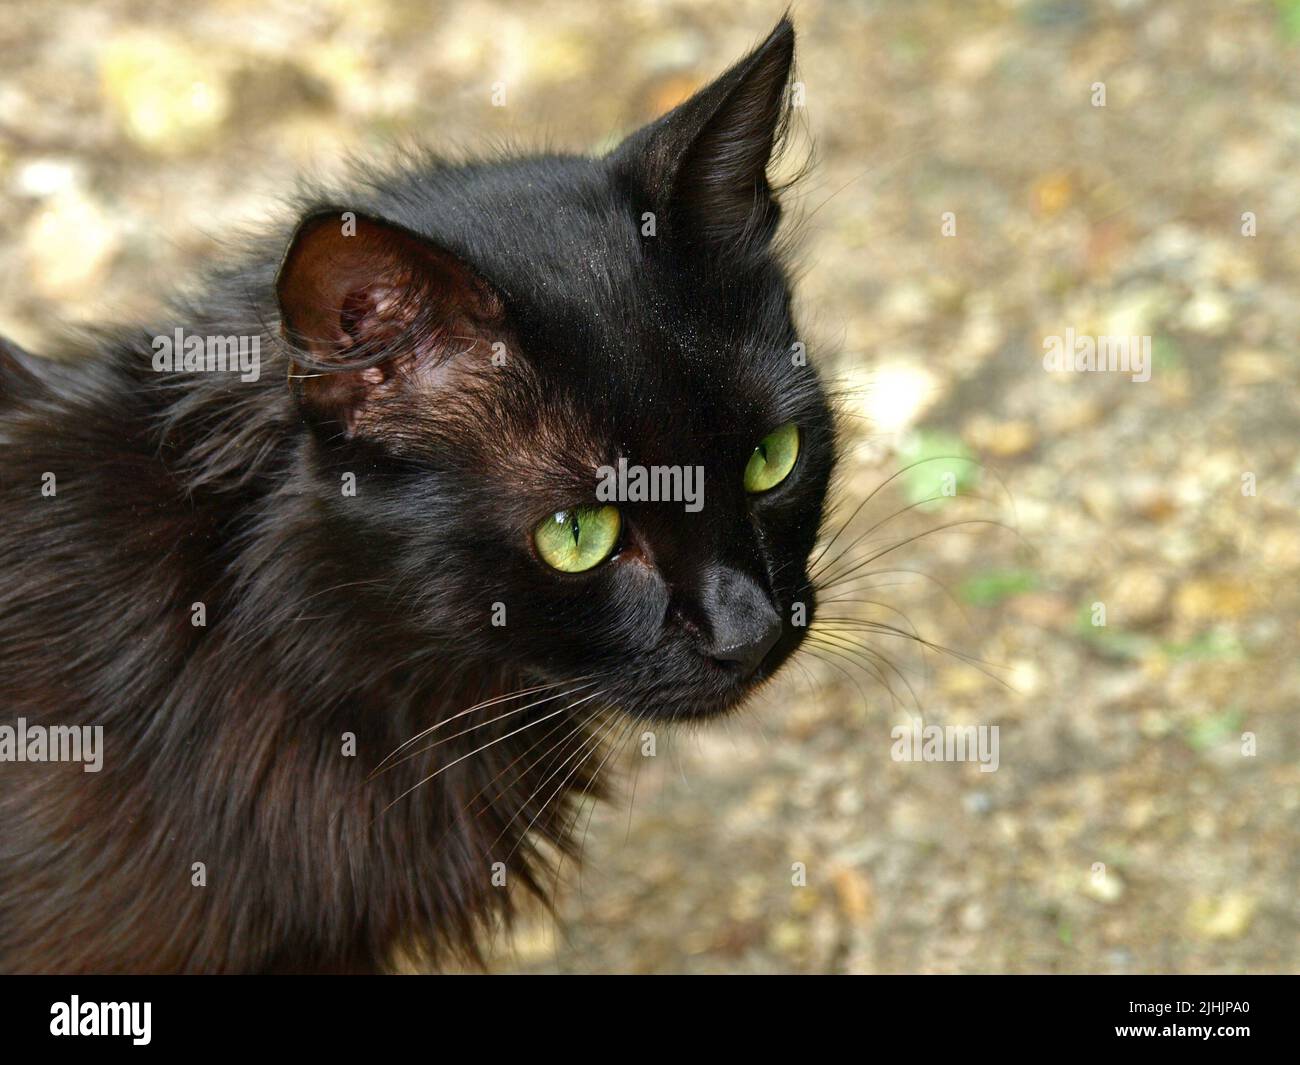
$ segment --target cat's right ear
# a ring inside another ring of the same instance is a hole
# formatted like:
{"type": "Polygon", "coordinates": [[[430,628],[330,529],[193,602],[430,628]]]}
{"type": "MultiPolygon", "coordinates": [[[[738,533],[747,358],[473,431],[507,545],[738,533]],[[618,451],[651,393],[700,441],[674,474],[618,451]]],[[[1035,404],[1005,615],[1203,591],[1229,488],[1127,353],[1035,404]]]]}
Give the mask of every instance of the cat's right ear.
{"type": "Polygon", "coordinates": [[[348,437],[365,427],[367,412],[400,389],[427,387],[450,362],[492,338],[503,317],[503,302],[490,284],[456,256],[405,228],[349,210],[314,213],[301,222],[291,241],[275,282],[283,336],[293,349],[290,378],[304,411],[320,421],[331,422],[348,437]]]}
{"type": "Polygon", "coordinates": [[[795,32],[789,18],[783,18],[764,41],[722,75],[661,118],[631,135],[612,154],[616,168],[640,188],[653,211],[664,213],[657,234],[685,245],[718,253],[767,242],[779,222],[780,210],[767,170],[789,115],[788,85],[794,57],[795,32]]]}

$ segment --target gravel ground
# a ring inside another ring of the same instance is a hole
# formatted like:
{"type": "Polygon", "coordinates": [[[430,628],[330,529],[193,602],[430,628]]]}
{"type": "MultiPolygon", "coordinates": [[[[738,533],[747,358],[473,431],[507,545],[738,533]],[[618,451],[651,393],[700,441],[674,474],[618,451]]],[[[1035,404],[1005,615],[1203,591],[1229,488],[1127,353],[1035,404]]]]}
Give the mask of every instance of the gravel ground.
{"type": "MultiPolygon", "coordinates": [[[[1300,247],[1300,4],[1099,0],[801,3],[796,8],[804,102],[797,147],[817,164],[790,200],[802,224],[800,311],[811,353],[840,389],[846,428],[839,520],[873,494],[826,557],[859,540],[835,568],[852,575],[828,592],[824,634],[752,710],[693,734],[658,735],[653,758],[632,750],[619,758],[620,797],[585,814],[583,872],[565,867],[558,922],[539,914],[498,945],[497,970],[678,972],[971,971],[1017,972],[1300,971],[1299,591],[1300,247]],[[998,728],[999,765],[895,760],[890,729],[919,717],[926,724],[998,728]],[[1119,372],[1048,373],[1045,338],[1072,335],[1150,337],[1150,380],[1119,372]],[[939,651],[861,622],[910,626],[939,651]]],[[[416,138],[458,149],[504,140],[595,150],[681,98],[767,32],[781,5],[636,2],[624,5],[221,0],[191,4],[30,1],[6,4],[0,39],[0,332],[38,350],[62,320],[129,317],[268,211],[292,177],[416,138]],[[491,106],[492,83],[506,83],[507,106],[491,106]]]]}

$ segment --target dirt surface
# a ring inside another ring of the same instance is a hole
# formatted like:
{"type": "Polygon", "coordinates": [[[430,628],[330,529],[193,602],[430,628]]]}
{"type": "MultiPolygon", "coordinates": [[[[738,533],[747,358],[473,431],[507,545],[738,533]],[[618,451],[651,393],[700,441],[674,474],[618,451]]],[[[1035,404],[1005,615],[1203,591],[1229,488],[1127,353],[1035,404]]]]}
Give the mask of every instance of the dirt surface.
{"type": "MultiPolygon", "coordinates": [[[[583,815],[583,874],[564,868],[559,926],[540,916],[500,943],[496,968],[530,971],[746,972],[903,971],[1091,972],[1300,971],[1300,672],[1295,648],[1300,637],[1300,357],[1300,4],[1116,0],[797,4],[801,97],[795,158],[813,147],[816,165],[787,201],[801,227],[800,316],[811,356],[840,390],[846,433],[836,520],[870,497],[826,554],[832,578],[809,649],[751,710],[692,734],[659,735],[611,761],[621,796],[583,815]],[[899,761],[891,728],[912,722],[999,730],[996,772],[973,762],[899,761]],[[1066,336],[1150,338],[1150,372],[1048,372],[1044,345],[1066,336]],[[910,630],[953,653],[927,648],[880,623],[910,630]]],[[[0,32],[0,333],[39,350],[61,320],[129,317],[271,210],[294,176],[417,138],[457,150],[503,141],[597,150],[706,81],[767,31],[781,11],[773,3],[320,3],[249,0],[189,4],[9,2],[0,32]]]]}

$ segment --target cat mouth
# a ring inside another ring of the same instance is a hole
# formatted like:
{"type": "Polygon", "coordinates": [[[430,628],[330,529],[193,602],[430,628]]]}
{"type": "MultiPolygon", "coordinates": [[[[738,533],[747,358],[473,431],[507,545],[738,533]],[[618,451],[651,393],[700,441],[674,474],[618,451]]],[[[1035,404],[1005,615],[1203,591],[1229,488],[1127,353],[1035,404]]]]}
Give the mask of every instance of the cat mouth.
{"type": "Polygon", "coordinates": [[[754,684],[773,677],[802,644],[807,631],[805,627],[786,626],[781,636],[769,651],[751,679],[754,684]]]}
{"type": "Polygon", "coordinates": [[[806,629],[787,627],[754,669],[744,674],[729,663],[720,663],[708,660],[701,664],[705,674],[694,682],[680,685],[670,693],[656,693],[633,711],[635,715],[676,720],[703,720],[722,716],[739,708],[775,677],[803,642],[806,629]]]}

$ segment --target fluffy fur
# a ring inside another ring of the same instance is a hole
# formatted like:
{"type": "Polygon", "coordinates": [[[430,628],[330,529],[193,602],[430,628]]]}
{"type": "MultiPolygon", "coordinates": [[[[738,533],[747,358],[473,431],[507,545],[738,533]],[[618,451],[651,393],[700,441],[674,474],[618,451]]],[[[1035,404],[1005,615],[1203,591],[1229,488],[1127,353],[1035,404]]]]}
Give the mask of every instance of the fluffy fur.
{"type": "Polygon", "coordinates": [[[645,721],[699,718],[734,707],[796,649],[803,631],[788,623],[797,597],[812,611],[806,571],[834,455],[832,420],[815,373],[794,358],[787,275],[773,238],[780,212],[765,172],[783,119],[794,32],[784,20],[761,46],[702,92],[601,159],[553,155],[458,165],[427,159],[300,205],[296,217],[155,324],[99,335],[69,363],[0,348],[0,720],[104,726],[104,771],[85,774],[79,764],[0,764],[0,964],[5,971],[378,971],[400,945],[418,945],[432,959],[476,954],[483,930],[510,914],[515,887],[542,891],[541,840],[563,851],[575,800],[591,788],[608,749],[645,721]],[[530,532],[545,515],[592,498],[596,465],[629,462],[705,466],[706,507],[696,515],[673,503],[626,504],[619,553],[587,574],[557,574],[534,557],[530,532]],[[257,335],[262,375],[153,371],[151,339],[182,327],[191,335],[257,335]],[[715,655],[719,632],[744,621],[759,594],[787,625],[755,676],[740,676],[715,655]],[[788,481],[763,496],[746,496],[740,474],[759,439],[791,419],[803,432],[800,461],[788,481]],[[344,211],[355,217],[359,234],[340,238],[344,211]],[[55,474],[57,494],[41,496],[42,474],[55,474]],[[644,213],[656,214],[656,235],[642,235],[644,213]],[[195,862],[206,866],[206,887],[192,884],[195,862]]]}

